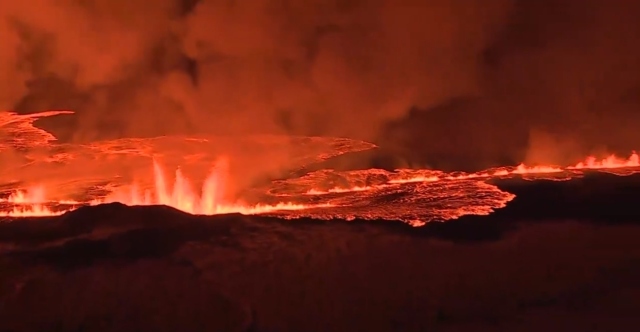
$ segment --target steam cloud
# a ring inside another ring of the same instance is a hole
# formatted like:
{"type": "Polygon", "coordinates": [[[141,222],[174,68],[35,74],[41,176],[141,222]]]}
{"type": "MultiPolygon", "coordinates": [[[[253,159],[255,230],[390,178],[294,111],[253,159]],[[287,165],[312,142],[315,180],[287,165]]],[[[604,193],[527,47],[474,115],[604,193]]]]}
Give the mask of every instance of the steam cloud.
{"type": "Polygon", "coordinates": [[[78,111],[79,120],[74,129],[75,139],[84,140],[104,136],[164,134],[170,132],[206,131],[212,133],[242,133],[264,131],[287,133],[317,134],[372,138],[386,121],[402,117],[412,105],[429,106],[456,95],[480,93],[478,55],[500,27],[508,12],[509,1],[479,2],[475,1],[321,0],[299,1],[159,0],[152,4],[143,0],[31,0],[2,2],[0,8],[3,18],[0,29],[3,50],[0,56],[0,68],[4,74],[0,89],[0,108],[33,111],[49,108],[70,108],[78,111]]]}
{"type": "MultiPolygon", "coordinates": [[[[613,145],[633,139],[638,116],[628,111],[638,107],[640,21],[636,19],[640,4],[632,1],[472,0],[303,0],[157,0],[152,3],[144,0],[33,0],[1,2],[0,40],[3,46],[0,55],[0,108],[26,112],[54,108],[75,109],[78,113],[76,123],[69,124],[68,138],[78,141],[121,136],[139,136],[186,132],[237,134],[263,132],[345,136],[375,140],[387,123],[410,119],[412,106],[425,111],[438,106],[439,112],[420,126],[423,132],[439,132],[437,117],[449,117],[465,130],[445,132],[461,147],[466,144],[489,155],[501,149],[518,150],[508,144],[514,135],[524,135],[530,159],[556,159],[557,153],[543,153],[553,141],[590,141],[613,145]],[[441,109],[450,99],[470,96],[475,101],[465,104],[470,113],[441,109]],[[616,127],[616,134],[601,133],[616,127]]],[[[414,140],[432,139],[435,150],[447,139],[414,133],[414,140]]]]}

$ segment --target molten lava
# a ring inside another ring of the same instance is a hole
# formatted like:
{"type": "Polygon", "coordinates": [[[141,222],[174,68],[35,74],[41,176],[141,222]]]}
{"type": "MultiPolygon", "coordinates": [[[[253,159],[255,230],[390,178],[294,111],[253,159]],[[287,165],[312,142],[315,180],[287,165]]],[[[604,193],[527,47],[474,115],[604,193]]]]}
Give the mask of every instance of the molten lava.
{"type": "Polygon", "coordinates": [[[10,195],[5,199],[0,199],[0,202],[5,202],[17,204],[40,204],[46,202],[45,197],[45,192],[44,187],[40,186],[23,190],[19,190],[15,192],[10,195]]]}
{"type": "Polygon", "coordinates": [[[171,189],[168,185],[164,170],[155,160],[153,164],[154,184],[153,189],[140,190],[140,186],[135,184],[115,192],[106,198],[92,201],[92,205],[115,202],[119,202],[129,205],[166,205],[191,214],[210,215],[231,213],[252,214],[258,214],[283,210],[298,210],[332,206],[328,204],[312,205],[296,204],[289,202],[281,202],[274,204],[260,204],[252,205],[237,203],[229,203],[224,196],[224,188],[226,176],[226,162],[222,161],[212,170],[205,180],[199,193],[193,190],[193,185],[179,168],[175,173],[175,180],[171,189]]]}
{"type": "Polygon", "coordinates": [[[152,189],[141,190],[137,183],[122,187],[106,197],[101,199],[97,199],[84,203],[71,200],[64,200],[46,199],[44,186],[38,186],[23,190],[19,190],[0,200],[0,203],[8,203],[15,206],[9,211],[1,212],[0,216],[22,217],[49,216],[59,215],[83,205],[96,205],[117,202],[129,205],[166,205],[191,214],[210,215],[231,213],[252,214],[259,214],[277,211],[287,210],[291,211],[314,208],[324,208],[333,206],[329,204],[297,204],[290,202],[281,202],[274,204],[259,204],[251,205],[239,203],[229,203],[224,198],[225,164],[221,163],[214,168],[203,183],[201,192],[197,194],[188,178],[184,176],[180,169],[176,170],[173,186],[169,187],[165,173],[159,163],[153,162],[154,185],[152,189]],[[66,209],[54,210],[50,209],[45,205],[70,206],[66,209]]]}
{"type": "Polygon", "coordinates": [[[576,164],[575,166],[569,167],[569,169],[610,169],[623,168],[640,167],[640,158],[638,154],[634,151],[628,159],[619,158],[615,155],[611,155],[606,158],[599,160],[594,157],[588,157],[583,161],[576,164]]]}
{"type": "Polygon", "coordinates": [[[32,217],[37,216],[48,216],[61,214],[64,212],[55,212],[45,206],[46,201],[44,187],[40,186],[27,189],[19,190],[14,192],[4,199],[0,199],[0,203],[10,204],[14,206],[7,212],[0,212],[0,216],[32,217]]]}
{"type": "MultiPolygon", "coordinates": [[[[235,165],[245,165],[240,179],[247,178],[257,159],[264,163],[278,159],[277,167],[285,165],[290,174],[302,170],[307,166],[342,154],[370,149],[376,146],[366,142],[337,138],[319,138],[262,137],[254,141],[237,138],[189,137],[126,138],[83,145],[54,144],[54,135],[32,125],[38,118],[71,112],[60,111],[26,115],[0,112],[0,188],[9,187],[8,191],[0,191],[0,217],[23,217],[59,215],[82,206],[116,202],[132,205],[166,205],[193,214],[210,215],[226,213],[263,214],[290,219],[304,217],[323,219],[368,219],[401,220],[416,226],[435,220],[452,220],[468,214],[485,215],[503,207],[516,196],[489,183],[493,179],[519,177],[529,180],[543,179],[560,181],[582,176],[585,171],[593,170],[625,175],[640,172],[640,158],[635,152],[627,159],[612,155],[601,160],[591,156],[572,166],[564,167],[547,165],[500,167],[474,173],[455,172],[421,169],[401,169],[393,171],[374,169],[340,172],[332,170],[322,170],[270,182],[261,186],[251,186],[240,194],[250,194],[252,201],[237,199],[226,190],[230,184],[230,162],[216,157],[235,152],[241,153],[231,158],[235,165]],[[164,165],[182,165],[171,178],[166,175],[157,156],[164,165]],[[192,171],[215,165],[206,175],[196,176],[192,171]]],[[[260,164],[268,173],[279,169],[260,164]]]]}

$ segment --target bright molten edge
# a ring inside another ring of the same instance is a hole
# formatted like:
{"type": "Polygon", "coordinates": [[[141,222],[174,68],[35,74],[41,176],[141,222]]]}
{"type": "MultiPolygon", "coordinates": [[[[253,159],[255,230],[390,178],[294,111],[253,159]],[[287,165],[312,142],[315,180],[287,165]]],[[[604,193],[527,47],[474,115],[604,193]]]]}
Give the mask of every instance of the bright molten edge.
{"type": "Polygon", "coordinates": [[[590,157],[571,166],[532,166],[502,167],[475,173],[451,173],[420,169],[401,169],[392,172],[376,169],[341,172],[331,170],[305,171],[310,166],[339,155],[375,148],[371,143],[340,138],[263,136],[257,137],[176,137],[132,138],[81,144],[57,144],[54,135],[33,125],[39,118],[72,113],[61,110],[27,115],[0,111],[0,215],[6,219],[58,215],[83,206],[114,202],[130,205],[166,205],[193,214],[210,215],[227,213],[260,214],[292,219],[303,217],[322,219],[368,219],[400,220],[417,226],[433,220],[444,221],[471,214],[486,215],[505,205],[515,197],[487,182],[491,179],[517,177],[532,179],[566,180],[581,176],[585,170],[599,170],[624,175],[632,174],[640,169],[639,157],[635,152],[628,158],[609,157],[602,159],[590,157]]]}

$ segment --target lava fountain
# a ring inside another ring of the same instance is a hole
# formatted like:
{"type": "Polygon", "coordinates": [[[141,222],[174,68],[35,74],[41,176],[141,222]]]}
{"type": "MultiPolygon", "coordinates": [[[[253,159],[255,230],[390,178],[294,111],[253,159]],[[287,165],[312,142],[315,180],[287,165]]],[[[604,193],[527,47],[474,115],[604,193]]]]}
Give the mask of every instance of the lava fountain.
{"type": "Polygon", "coordinates": [[[452,220],[468,214],[485,215],[505,206],[516,196],[499,189],[491,180],[518,177],[528,180],[566,181],[583,176],[586,171],[606,172],[622,176],[640,172],[640,157],[634,151],[628,159],[612,155],[602,159],[590,157],[572,166],[526,165],[499,167],[473,173],[453,172],[425,169],[400,169],[392,171],[377,169],[342,171],[328,169],[308,172],[246,189],[254,203],[228,198],[229,165],[226,159],[214,160],[215,156],[229,156],[229,151],[242,151],[232,159],[240,165],[249,165],[251,159],[242,159],[248,149],[270,152],[255,160],[271,160],[271,150],[286,151],[287,170],[294,174],[308,166],[339,155],[375,148],[374,144],[346,139],[333,138],[261,139],[257,146],[243,142],[234,148],[229,147],[237,138],[231,140],[212,137],[182,137],[126,138],[83,145],[57,144],[53,135],[32,125],[38,118],[70,112],[52,112],[30,115],[0,112],[0,153],[17,157],[1,165],[1,182],[11,190],[0,193],[0,217],[22,217],[58,215],[83,206],[117,202],[129,205],[166,205],[191,214],[210,215],[229,213],[260,214],[289,219],[305,217],[328,220],[333,219],[396,220],[418,225],[433,221],[452,220]],[[197,183],[179,167],[170,178],[156,159],[161,156],[163,162],[201,169],[214,165],[207,175],[200,173],[197,183]],[[127,174],[141,181],[125,180],[121,173],[127,174]],[[138,173],[148,167],[150,172],[138,173]],[[36,185],[25,187],[24,183],[36,185]]]}
{"type": "Polygon", "coordinates": [[[266,204],[248,205],[241,202],[231,203],[224,198],[224,191],[227,178],[228,162],[222,158],[213,168],[204,181],[199,193],[193,189],[194,187],[190,181],[178,167],[175,173],[175,179],[173,185],[169,187],[165,172],[159,163],[154,160],[153,165],[154,184],[152,189],[141,190],[139,185],[134,184],[116,191],[104,199],[95,200],[91,202],[92,205],[117,202],[129,205],[166,205],[188,213],[200,215],[211,215],[231,213],[252,214],[257,214],[283,210],[299,210],[317,207],[329,207],[331,204],[310,205],[282,202],[274,204],[266,204]]]}
{"type": "Polygon", "coordinates": [[[213,168],[202,184],[201,191],[197,192],[189,179],[183,173],[179,167],[176,171],[173,185],[169,187],[169,182],[163,168],[157,161],[153,160],[153,188],[144,189],[137,183],[120,187],[106,197],[92,200],[88,202],[80,202],[72,200],[61,200],[47,198],[44,186],[36,186],[12,193],[8,198],[0,200],[0,203],[10,204],[14,207],[9,211],[1,212],[0,216],[13,217],[56,216],[86,205],[96,205],[116,202],[132,206],[166,205],[188,213],[199,215],[210,215],[234,213],[249,214],[258,214],[284,210],[292,211],[333,206],[329,204],[299,204],[288,202],[281,202],[274,204],[259,204],[251,205],[240,202],[231,203],[224,196],[224,188],[227,178],[228,164],[226,160],[222,159],[213,168]],[[48,206],[56,206],[60,209],[54,210],[48,206]]]}

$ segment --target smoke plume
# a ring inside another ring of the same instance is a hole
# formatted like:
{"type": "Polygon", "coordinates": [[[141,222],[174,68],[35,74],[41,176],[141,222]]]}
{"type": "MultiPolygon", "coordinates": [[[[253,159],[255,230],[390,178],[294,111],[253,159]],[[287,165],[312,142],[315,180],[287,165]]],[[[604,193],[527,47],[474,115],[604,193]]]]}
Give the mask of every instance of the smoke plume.
{"type": "Polygon", "coordinates": [[[77,116],[59,120],[55,132],[65,140],[81,141],[128,136],[145,136],[178,133],[242,134],[268,133],[342,136],[372,140],[404,153],[405,163],[425,165],[437,158],[455,160],[484,159],[488,164],[505,161],[564,162],[569,153],[582,154],[597,150],[627,150],[637,148],[640,92],[640,21],[636,19],[640,4],[634,1],[564,0],[440,0],[424,1],[402,0],[159,0],[152,3],[142,0],[31,0],[0,3],[0,71],[0,107],[25,113],[47,109],[73,109],[77,116]]]}
{"type": "Polygon", "coordinates": [[[75,120],[65,123],[67,139],[81,141],[103,138],[197,132],[220,134],[241,134],[262,132],[344,136],[374,139],[385,122],[403,117],[412,106],[428,107],[455,96],[482,93],[478,56],[505,22],[511,7],[509,0],[476,1],[348,0],[242,0],[161,0],[151,3],[143,0],[31,0],[3,2],[0,6],[1,69],[4,74],[0,82],[0,108],[27,112],[53,108],[74,109],[78,114],[75,120]]]}
{"type": "Polygon", "coordinates": [[[637,110],[640,105],[640,25],[636,15],[640,12],[640,2],[620,0],[605,3],[601,1],[546,1],[521,1],[501,39],[491,49],[494,67],[490,80],[495,88],[490,98],[498,101],[503,113],[512,113],[510,125],[519,128],[524,132],[531,133],[527,158],[533,162],[575,162],[576,154],[583,155],[607,151],[628,154],[631,149],[638,149],[640,137],[636,129],[640,123],[637,110]],[[555,151],[556,157],[543,158],[540,150],[555,151]],[[553,139],[540,139],[542,134],[553,139]]]}
{"type": "Polygon", "coordinates": [[[502,29],[495,34],[482,52],[478,72],[482,72],[481,84],[484,88],[478,96],[461,96],[440,104],[415,110],[386,128],[386,144],[405,158],[433,166],[457,168],[463,167],[482,168],[507,163],[574,163],[589,154],[617,153],[627,155],[631,150],[640,148],[640,136],[637,129],[640,123],[640,23],[636,16],[640,11],[640,3],[626,0],[603,1],[593,0],[544,0],[538,1],[516,0],[502,29]]]}

